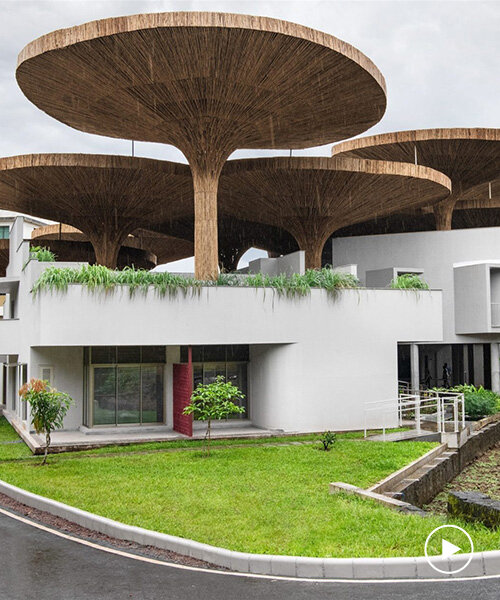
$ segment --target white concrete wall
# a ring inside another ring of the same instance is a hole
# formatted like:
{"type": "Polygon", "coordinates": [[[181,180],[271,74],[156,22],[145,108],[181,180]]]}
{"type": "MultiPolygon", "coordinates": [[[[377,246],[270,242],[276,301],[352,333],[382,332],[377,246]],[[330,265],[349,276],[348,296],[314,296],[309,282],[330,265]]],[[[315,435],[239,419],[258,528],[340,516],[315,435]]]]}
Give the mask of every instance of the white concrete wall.
{"type": "MultiPolygon", "coordinates": [[[[82,347],[96,345],[163,345],[171,347],[167,354],[170,365],[178,360],[178,345],[247,344],[251,346],[249,367],[250,417],[257,425],[291,431],[319,431],[327,429],[360,429],[363,425],[363,405],[366,400],[393,399],[395,420],[397,391],[397,342],[441,341],[442,335],[442,305],[440,292],[387,290],[342,290],[335,297],[322,290],[313,290],[308,297],[284,298],[269,289],[217,287],[203,288],[194,294],[160,297],[153,290],[130,297],[128,287],[111,292],[91,292],[78,285],[71,285],[66,292],[43,292],[35,298],[30,292],[33,283],[48,263],[31,262],[19,275],[19,320],[0,322],[0,354],[12,354],[15,350],[30,363],[31,374],[38,376],[40,364],[54,364],[54,385],[81,400],[68,417],[65,427],[77,427],[82,417],[83,364],[82,347]]],[[[382,424],[381,418],[374,415],[373,426],[382,424]]],[[[167,406],[171,401],[171,393],[167,388],[167,406]]]]}
{"type": "Polygon", "coordinates": [[[50,385],[60,391],[68,393],[74,401],[65,418],[64,423],[65,429],[76,429],[83,423],[84,362],[82,347],[52,347],[50,348],[32,348],[29,369],[29,378],[41,378],[41,367],[53,366],[53,379],[50,385]]]}
{"type": "Polygon", "coordinates": [[[272,276],[276,276],[281,274],[285,274],[289,276],[295,273],[304,274],[305,272],[305,251],[297,251],[286,255],[273,258],[260,258],[250,261],[247,272],[252,274],[261,273],[272,276]]]}
{"type": "Polygon", "coordinates": [[[333,243],[333,266],[349,263],[358,264],[358,275],[364,284],[366,271],[394,267],[406,267],[413,265],[424,270],[424,278],[433,289],[443,289],[444,343],[471,343],[475,341],[487,343],[500,338],[481,333],[465,336],[455,333],[454,278],[453,266],[457,264],[478,261],[494,263],[500,261],[500,228],[478,228],[472,229],[361,236],[346,238],[334,238],[333,243]]]}

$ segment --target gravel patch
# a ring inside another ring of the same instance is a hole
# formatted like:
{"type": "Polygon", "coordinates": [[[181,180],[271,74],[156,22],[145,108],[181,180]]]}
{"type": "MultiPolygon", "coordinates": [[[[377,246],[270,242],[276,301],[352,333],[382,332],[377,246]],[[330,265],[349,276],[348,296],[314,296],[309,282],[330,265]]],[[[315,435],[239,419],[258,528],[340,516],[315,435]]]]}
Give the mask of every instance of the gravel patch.
{"type": "Polygon", "coordinates": [[[137,555],[182,565],[209,569],[228,570],[219,566],[173,552],[151,546],[145,546],[132,542],[116,539],[80,526],[70,521],[30,507],[16,501],[5,495],[0,493],[0,507],[34,522],[73,536],[80,539],[90,541],[106,547],[120,550],[137,555]]]}

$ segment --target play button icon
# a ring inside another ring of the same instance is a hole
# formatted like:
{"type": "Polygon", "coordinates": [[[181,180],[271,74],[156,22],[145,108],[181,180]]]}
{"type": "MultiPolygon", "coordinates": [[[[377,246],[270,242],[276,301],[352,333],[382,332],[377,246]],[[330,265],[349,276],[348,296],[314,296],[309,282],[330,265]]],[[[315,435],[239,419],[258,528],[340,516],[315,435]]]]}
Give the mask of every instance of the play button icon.
{"type": "Polygon", "coordinates": [[[463,571],[471,562],[474,550],[473,542],[469,534],[463,529],[455,525],[443,525],[433,530],[427,537],[424,548],[425,557],[428,563],[435,571],[448,575],[463,571]]]}
{"type": "Polygon", "coordinates": [[[461,551],[461,548],[451,543],[444,539],[442,539],[442,556],[444,557],[448,557],[453,555],[461,551]]]}

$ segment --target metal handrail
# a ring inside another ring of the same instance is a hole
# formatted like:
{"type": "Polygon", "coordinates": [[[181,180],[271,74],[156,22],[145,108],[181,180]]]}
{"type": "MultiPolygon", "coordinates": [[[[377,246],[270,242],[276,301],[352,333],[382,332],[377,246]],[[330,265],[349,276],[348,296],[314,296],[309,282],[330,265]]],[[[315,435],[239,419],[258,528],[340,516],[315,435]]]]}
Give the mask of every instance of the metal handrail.
{"type": "Polygon", "coordinates": [[[422,428],[422,412],[431,409],[436,416],[437,431],[444,434],[448,422],[453,421],[453,429],[456,434],[465,427],[465,409],[464,394],[450,391],[424,390],[419,390],[413,393],[400,393],[397,398],[367,401],[364,404],[364,437],[367,437],[367,414],[375,410],[383,419],[383,439],[386,440],[387,417],[393,417],[397,404],[398,425],[402,426],[405,413],[414,413],[414,418],[416,429],[419,433],[422,428]],[[451,412],[451,418],[447,417],[451,412]]]}

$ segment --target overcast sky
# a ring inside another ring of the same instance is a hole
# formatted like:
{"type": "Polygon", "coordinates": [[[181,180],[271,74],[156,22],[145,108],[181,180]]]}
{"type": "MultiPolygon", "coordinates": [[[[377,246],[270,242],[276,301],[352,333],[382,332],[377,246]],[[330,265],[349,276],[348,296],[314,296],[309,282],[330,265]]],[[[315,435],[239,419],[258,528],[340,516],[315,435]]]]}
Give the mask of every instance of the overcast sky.
{"type": "MultiPolygon", "coordinates": [[[[0,0],[0,156],[37,152],[74,152],[130,154],[130,141],[111,139],[79,132],[59,123],[39,110],[24,97],[14,80],[17,55],[25,44],[45,33],[100,18],[136,13],[178,10],[197,10],[248,13],[285,19],[325,31],[354,45],[370,57],[385,76],[388,90],[388,106],[384,118],[369,133],[431,127],[500,127],[500,1],[464,1],[351,1],[347,2],[306,0],[289,1],[152,0],[46,0],[0,0]]],[[[139,142],[136,146],[136,155],[184,161],[182,154],[173,147],[139,142]]],[[[238,151],[232,157],[277,154],[270,152],[238,151]]],[[[329,146],[295,153],[329,155],[329,146]]]]}

